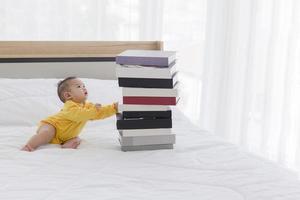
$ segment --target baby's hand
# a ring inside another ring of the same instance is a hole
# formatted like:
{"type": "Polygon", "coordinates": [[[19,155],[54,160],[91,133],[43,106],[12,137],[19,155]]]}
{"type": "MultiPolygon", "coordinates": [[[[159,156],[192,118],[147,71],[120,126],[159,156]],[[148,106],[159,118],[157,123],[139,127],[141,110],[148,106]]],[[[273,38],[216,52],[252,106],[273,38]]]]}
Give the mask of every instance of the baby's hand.
{"type": "Polygon", "coordinates": [[[118,112],[118,102],[114,102],[113,104],[114,108],[116,111],[117,114],[118,112]]]}
{"type": "Polygon", "coordinates": [[[97,103],[96,102],[95,106],[98,111],[100,109],[102,105],[97,103]]]}

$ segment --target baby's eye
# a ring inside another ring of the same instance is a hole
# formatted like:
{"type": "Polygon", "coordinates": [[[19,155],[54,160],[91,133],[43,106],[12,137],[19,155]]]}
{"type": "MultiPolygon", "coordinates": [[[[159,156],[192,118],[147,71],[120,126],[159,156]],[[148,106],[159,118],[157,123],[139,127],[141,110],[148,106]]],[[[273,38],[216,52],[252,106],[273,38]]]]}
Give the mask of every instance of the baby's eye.
{"type": "Polygon", "coordinates": [[[77,88],[80,88],[82,86],[78,85],[77,88]]]}

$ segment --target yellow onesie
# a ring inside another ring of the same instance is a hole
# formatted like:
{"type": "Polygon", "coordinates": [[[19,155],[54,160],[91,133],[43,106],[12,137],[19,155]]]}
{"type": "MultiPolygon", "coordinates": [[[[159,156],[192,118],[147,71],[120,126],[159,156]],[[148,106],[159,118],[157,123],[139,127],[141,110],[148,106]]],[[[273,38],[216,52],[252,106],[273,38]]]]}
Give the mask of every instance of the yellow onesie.
{"type": "Polygon", "coordinates": [[[77,103],[70,100],[65,102],[64,106],[61,111],[56,114],[49,117],[41,121],[41,123],[46,123],[50,124],[54,126],[56,130],[55,136],[50,143],[57,144],[62,144],[67,141],[75,137],[77,137],[88,120],[93,120],[106,118],[116,114],[116,110],[113,105],[103,106],[97,110],[94,104],[87,102],[84,104],[77,103]]]}

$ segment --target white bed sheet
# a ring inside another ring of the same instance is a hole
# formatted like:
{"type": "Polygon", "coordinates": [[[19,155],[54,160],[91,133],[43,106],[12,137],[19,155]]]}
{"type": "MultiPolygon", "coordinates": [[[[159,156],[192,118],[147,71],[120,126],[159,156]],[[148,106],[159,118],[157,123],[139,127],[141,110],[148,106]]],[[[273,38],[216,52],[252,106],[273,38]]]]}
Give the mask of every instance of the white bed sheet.
{"type": "MultiPolygon", "coordinates": [[[[166,199],[237,200],[271,200],[289,200],[300,200],[300,183],[295,175],[271,162],[267,161],[246,153],[231,144],[225,142],[206,132],[200,130],[194,126],[177,110],[173,109],[173,131],[177,136],[175,149],[171,150],[139,151],[135,152],[122,152],[117,139],[118,134],[115,128],[115,118],[92,122],[87,125],[81,135],[83,141],[78,150],[60,148],[56,145],[47,145],[32,153],[20,151],[19,149],[35,131],[35,123],[29,122],[53,111],[59,103],[48,101],[50,109],[45,112],[39,104],[31,112],[39,111],[44,114],[28,114],[28,119],[15,118],[15,126],[13,115],[9,115],[6,119],[7,125],[3,121],[0,127],[0,199],[45,199],[49,200],[66,199],[152,199],[166,199]]],[[[86,80],[91,87],[90,92],[100,90],[105,93],[112,90],[103,100],[101,95],[92,97],[95,100],[109,101],[120,97],[115,83],[107,81],[104,83],[98,80],[86,80]]],[[[50,83],[54,83],[58,80],[51,80],[43,81],[34,87],[35,93],[50,83]]],[[[27,83],[23,80],[7,81],[11,85],[20,84],[26,87],[27,83]]],[[[7,101],[4,108],[0,106],[3,114],[16,109],[8,107],[7,101]]],[[[0,80],[0,90],[6,85],[0,80]]],[[[25,102],[27,100],[20,100],[19,103],[25,102]]]]}

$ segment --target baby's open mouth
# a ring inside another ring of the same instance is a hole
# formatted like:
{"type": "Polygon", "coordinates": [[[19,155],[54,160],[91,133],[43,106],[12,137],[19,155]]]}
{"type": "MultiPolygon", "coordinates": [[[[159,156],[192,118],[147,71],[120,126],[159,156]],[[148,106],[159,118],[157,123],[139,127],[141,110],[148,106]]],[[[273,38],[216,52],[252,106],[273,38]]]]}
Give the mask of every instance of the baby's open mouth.
{"type": "Polygon", "coordinates": [[[88,92],[83,93],[86,95],[88,95],[88,92]]]}

